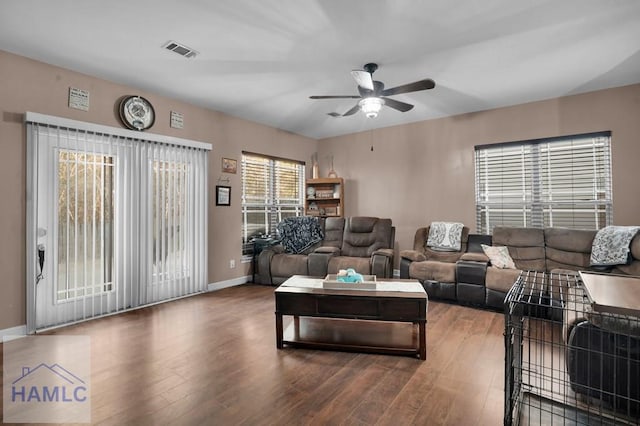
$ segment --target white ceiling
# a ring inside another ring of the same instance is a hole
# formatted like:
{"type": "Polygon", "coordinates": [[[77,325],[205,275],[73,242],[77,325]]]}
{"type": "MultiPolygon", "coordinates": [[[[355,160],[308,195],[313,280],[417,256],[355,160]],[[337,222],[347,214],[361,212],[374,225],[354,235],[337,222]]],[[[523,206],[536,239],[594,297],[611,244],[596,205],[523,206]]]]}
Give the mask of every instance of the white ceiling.
{"type": "Polygon", "coordinates": [[[631,84],[640,82],[640,0],[172,0],[171,0],[1,0],[0,5],[0,49],[285,130],[318,139],[348,133],[631,84]],[[368,119],[361,113],[348,117],[333,118],[326,114],[333,111],[344,113],[355,104],[355,100],[310,100],[309,95],[357,95],[356,84],[349,72],[374,61],[381,65],[374,77],[390,87],[432,77],[437,88],[393,97],[416,106],[406,114],[384,107],[377,119],[368,119]],[[172,39],[201,52],[195,59],[186,59],[161,47],[172,39]]]}

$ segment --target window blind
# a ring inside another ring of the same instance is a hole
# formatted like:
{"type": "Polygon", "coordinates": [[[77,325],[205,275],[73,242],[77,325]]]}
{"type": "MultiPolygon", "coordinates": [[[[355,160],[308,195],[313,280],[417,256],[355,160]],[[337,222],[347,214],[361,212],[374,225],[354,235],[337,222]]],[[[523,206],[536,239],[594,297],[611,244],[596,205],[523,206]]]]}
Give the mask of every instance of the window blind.
{"type": "Polygon", "coordinates": [[[294,160],[278,158],[243,152],[242,161],[242,180],[243,184],[242,201],[243,229],[242,227],[243,255],[250,255],[252,251],[251,240],[258,235],[269,234],[275,234],[275,227],[283,218],[302,215],[303,209],[303,202],[305,167],[304,163],[294,160]]]}
{"type": "Polygon", "coordinates": [[[181,140],[31,113],[27,113],[27,190],[30,195],[27,204],[27,326],[29,332],[130,309],[203,291],[207,283],[207,155],[210,145],[194,141],[181,140]]]}
{"type": "Polygon", "coordinates": [[[476,208],[478,232],[491,233],[495,226],[538,227],[564,227],[576,229],[599,229],[612,223],[611,157],[610,152],[611,132],[597,133],[493,145],[476,146],[475,151],[476,208]]]}

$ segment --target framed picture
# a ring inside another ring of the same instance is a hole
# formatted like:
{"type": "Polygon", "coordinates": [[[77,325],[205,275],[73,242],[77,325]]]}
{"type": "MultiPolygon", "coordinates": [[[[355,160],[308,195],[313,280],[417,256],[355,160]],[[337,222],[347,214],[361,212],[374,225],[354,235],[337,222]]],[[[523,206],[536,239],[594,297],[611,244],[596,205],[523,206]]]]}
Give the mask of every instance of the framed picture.
{"type": "Polygon", "coordinates": [[[235,174],[237,171],[237,160],[233,159],[226,158],[222,158],[222,172],[235,174]]]}
{"type": "Polygon", "coordinates": [[[230,202],[231,186],[224,186],[216,185],[216,206],[230,206],[230,202]]]}

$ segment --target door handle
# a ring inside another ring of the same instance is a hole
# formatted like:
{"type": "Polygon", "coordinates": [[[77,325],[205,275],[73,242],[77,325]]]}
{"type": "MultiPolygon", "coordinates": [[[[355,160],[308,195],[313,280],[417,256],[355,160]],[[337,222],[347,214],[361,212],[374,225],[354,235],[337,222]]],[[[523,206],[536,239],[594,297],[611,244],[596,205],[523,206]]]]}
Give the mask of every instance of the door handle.
{"type": "Polygon", "coordinates": [[[43,270],[45,261],[45,248],[44,244],[40,244],[37,246],[37,250],[38,262],[37,269],[36,284],[44,278],[43,274],[43,270]]]}

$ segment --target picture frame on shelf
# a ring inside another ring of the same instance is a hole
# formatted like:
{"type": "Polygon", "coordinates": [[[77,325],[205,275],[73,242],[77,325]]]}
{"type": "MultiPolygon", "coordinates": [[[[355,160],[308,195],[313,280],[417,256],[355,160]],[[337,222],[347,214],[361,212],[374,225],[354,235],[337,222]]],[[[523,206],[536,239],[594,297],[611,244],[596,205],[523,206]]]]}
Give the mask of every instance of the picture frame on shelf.
{"type": "Polygon", "coordinates": [[[231,194],[231,187],[229,186],[216,185],[216,206],[230,206],[231,194]]]}
{"type": "Polygon", "coordinates": [[[236,174],[237,172],[237,161],[236,159],[224,158],[223,156],[222,161],[222,172],[236,174]]]}

